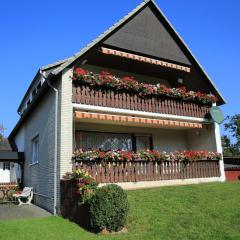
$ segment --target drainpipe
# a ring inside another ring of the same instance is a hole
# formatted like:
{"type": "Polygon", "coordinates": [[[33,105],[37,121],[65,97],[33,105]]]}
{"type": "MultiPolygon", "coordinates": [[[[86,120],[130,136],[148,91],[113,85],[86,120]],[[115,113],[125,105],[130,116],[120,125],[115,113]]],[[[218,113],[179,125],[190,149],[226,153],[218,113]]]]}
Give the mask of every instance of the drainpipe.
{"type": "Polygon", "coordinates": [[[57,147],[58,147],[57,143],[58,139],[57,135],[58,117],[58,89],[57,89],[50,83],[49,79],[47,79],[42,71],[40,69],[40,73],[45,80],[46,80],[48,85],[55,93],[55,127],[54,134],[55,132],[54,141],[55,139],[54,148],[54,199],[53,197],[54,203],[53,214],[56,215],[57,213],[57,155],[58,151],[57,147]]]}

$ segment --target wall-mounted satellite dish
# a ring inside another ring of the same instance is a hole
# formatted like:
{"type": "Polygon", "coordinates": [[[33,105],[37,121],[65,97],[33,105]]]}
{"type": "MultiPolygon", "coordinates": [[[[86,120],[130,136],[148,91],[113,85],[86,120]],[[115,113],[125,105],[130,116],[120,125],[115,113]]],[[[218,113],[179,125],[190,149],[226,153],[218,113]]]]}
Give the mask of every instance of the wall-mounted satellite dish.
{"type": "Polygon", "coordinates": [[[217,106],[212,106],[210,110],[210,114],[212,118],[216,123],[221,124],[224,120],[225,119],[223,113],[219,107],[217,106]]]}

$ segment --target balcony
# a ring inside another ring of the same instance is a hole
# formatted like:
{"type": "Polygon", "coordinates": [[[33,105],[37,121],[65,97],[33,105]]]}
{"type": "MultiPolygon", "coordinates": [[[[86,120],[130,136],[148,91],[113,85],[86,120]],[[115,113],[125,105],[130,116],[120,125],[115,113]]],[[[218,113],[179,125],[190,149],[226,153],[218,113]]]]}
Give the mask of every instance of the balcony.
{"type": "Polygon", "coordinates": [[[88,172],[95,178],[98,183],[117,183],[128,182],[151,181],[173,180],[180,179],[207,178],[220,177],[219,162],[218,160],[200,160],[196,161],[192,161],[186,164],[186,163],[177,161],[173,162],[165,161],[132,161],[128,162],[116,161],[109,161],[104,164],[98,161],[79,161],[78,168],[88,172]]]}
{"type": "Polygon", "coordinates": [[[148,112],[181,116],[201,118],[208,118],[210,110],[210,105],[181,100],[168,97],[152,96],[139,96],[138,94],[127,91],[115,91],[114,89],[110,89],[104,88],[104,89],[93,87],[87,84],[75,85],[73,83],[73,97],[72,102],[74,103],[90,105],[115,108],[148,112]]]}

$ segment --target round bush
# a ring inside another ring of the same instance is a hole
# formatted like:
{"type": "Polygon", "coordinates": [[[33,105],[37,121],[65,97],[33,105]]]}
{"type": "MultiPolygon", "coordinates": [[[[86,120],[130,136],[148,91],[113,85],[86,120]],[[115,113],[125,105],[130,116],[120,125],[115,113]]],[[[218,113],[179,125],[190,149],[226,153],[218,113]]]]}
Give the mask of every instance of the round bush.
{"type": "Polygon", "coordinates": [[[99,188],[89,201],[89,206],[90,222],[92,230],[99,232],[99,231],[105,229],[111,232],[121,230],[125,226],[126,222],[127,215],[129,208],[126,192],[119,186],[114,184],[110,184],[99,188]]]}

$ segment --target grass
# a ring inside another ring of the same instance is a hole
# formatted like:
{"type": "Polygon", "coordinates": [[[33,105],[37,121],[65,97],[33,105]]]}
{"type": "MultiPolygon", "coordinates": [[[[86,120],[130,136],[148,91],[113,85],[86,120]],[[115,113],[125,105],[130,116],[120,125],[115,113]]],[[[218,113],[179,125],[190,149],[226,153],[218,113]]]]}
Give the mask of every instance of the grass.
{"type": "Polygon", "coordinates": [[[195,239],[193,240],[202,239],[219,239],[240,239],[240,183],[215,183],[213,184],[206,184],[186,186],[166,187],[152,189],[129,191],[128,196],[131,208],[128,219],[128,233],[112,236],[95,235],[84,230],[77,225],[59,217],[52,217],[40,219],[5,221],[0,221],[0,240],[5,239],[9,240],[16,239],[21,240],[25,239],[38,240],[56,240],[61,239],[65,240],[106,239],[145,239],[149,240],[154,239],[195,239]]]}

